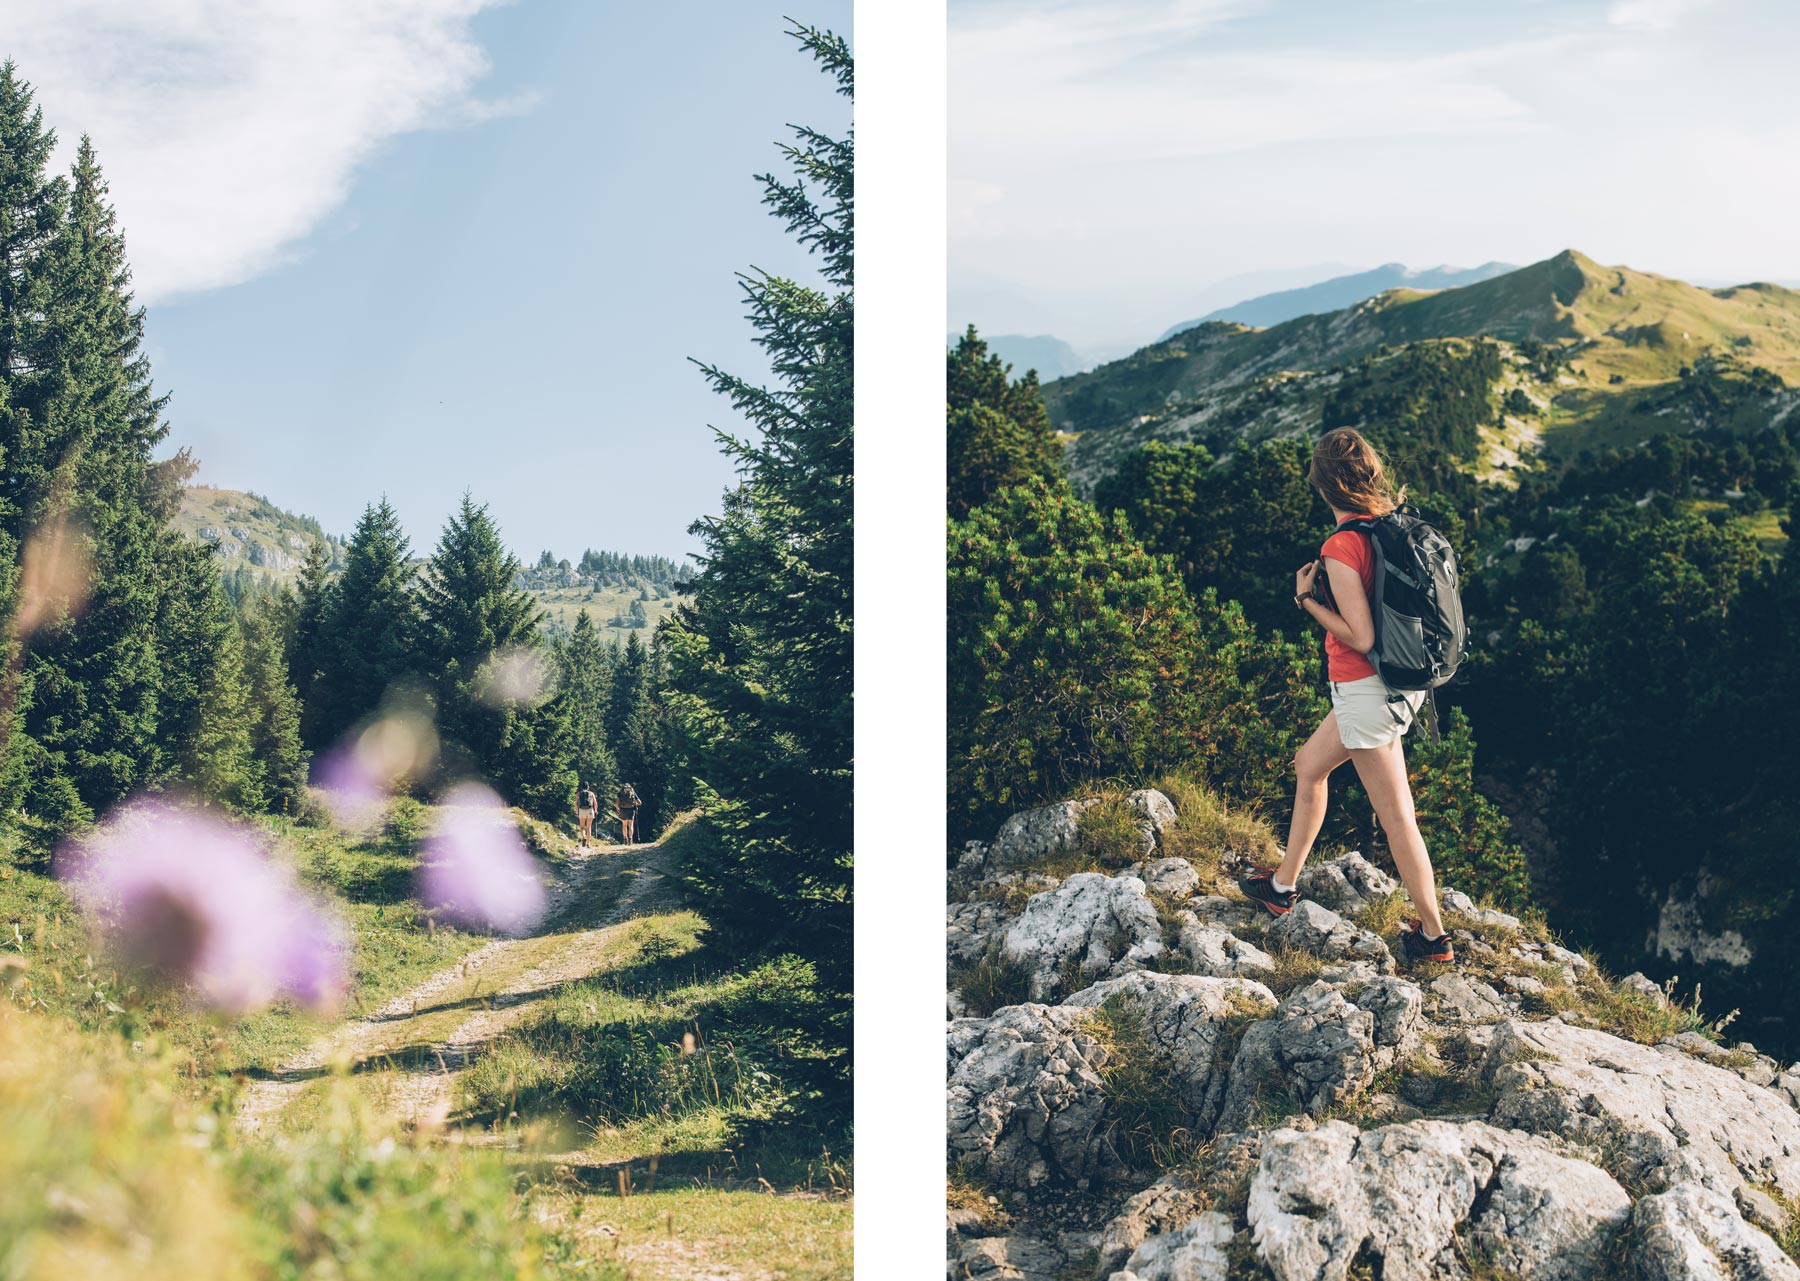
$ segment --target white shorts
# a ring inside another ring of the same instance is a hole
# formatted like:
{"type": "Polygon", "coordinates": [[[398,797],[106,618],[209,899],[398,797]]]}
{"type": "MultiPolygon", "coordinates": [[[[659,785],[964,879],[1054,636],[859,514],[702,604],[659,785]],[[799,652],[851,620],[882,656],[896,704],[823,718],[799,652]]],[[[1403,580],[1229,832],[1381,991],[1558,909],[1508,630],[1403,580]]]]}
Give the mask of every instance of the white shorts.
{"type": "Polygon", "coordinates": [[[1413,723],[1426,695],[1424,691],[1392,691],[1377,674],[1353,681],[1331,683],[1331,702],[1337,717],[1341,742],[1346,749],[1355,750],[1382,747],[1404,735],[1413,723]]]}

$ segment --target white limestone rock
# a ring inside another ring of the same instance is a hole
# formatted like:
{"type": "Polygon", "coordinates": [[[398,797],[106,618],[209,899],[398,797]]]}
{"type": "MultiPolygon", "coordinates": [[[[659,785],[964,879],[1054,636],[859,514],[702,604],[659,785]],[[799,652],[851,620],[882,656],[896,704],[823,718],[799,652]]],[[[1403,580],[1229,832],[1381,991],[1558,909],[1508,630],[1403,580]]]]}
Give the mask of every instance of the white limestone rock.
{"type": "Polygon", "coordinates": [[[1002,944],[1009,957],[1030,967],[1029,991],[1034,1000],[1048,1000],[1062,994],[1067,971],[1075,974],[1081,984],[1140,968],[1161,955],[1164,946],[1158,916],[1141,880],[1133,876],[1110,877],[1096,873],[1078,873],[1052,890],[1032,896],[1021,915],[1004,929],[1002,944]]]}

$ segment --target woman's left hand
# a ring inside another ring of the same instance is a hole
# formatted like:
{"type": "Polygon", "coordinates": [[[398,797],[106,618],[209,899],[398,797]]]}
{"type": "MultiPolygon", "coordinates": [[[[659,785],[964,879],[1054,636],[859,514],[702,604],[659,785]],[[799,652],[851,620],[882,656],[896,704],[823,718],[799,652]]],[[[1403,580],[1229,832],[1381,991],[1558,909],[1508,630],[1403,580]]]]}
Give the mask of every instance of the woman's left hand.
{"type": "Polygon", "coordinates": [[[1306,596],[1312,592],[1314,582],[1320,564],[1315,560],[1297,571],[1295,583],[1295,598],[1306,596]]]}

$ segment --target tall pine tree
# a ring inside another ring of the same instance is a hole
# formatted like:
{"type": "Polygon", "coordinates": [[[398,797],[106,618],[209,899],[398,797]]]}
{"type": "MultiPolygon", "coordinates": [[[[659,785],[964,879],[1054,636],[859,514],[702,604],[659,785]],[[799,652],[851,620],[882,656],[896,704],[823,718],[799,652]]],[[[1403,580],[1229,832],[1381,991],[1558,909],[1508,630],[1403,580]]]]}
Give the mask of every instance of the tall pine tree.
{"type": "Polygon", "coordinates": [[[603,641],[587,610],[579,612],[568,639],[558,647],[560,682],[559,696],[568,725],[570,758],[579,780],[593,787],[602,800],[614,794],[619,778],[610,747],[607,719],[614,669],[614,649],[603,641]]]}
{"type": "MultiPolygon", "coordinates": [[[[543,815],[567,812],[576,785],[569,761],[568,727],[563,708],[550,694],[508,688],[503,666],[526,659],[541,645],[536,631],[541,615],[530,593],[513,585],[522,565],[505,547],[489,512],[466,494],[445,528],[421,585],[421,648],[434,684],[448,751],[467,754],[462,767],[483,774],[511,801],[543,815]]],[[[552,656],[544,652],[537,659],[546,675],[552,670],[552,656]]]]}
{"type": "MultiPolygon", "coordinates": [[[[672,680],[693,744],[702,800],[719,839],[716,856],[688,872],[715,925],[740,937],[794,948],[816,959],[824,982],[847,994],[851,978],[853,435],[853,141],[802,128],[785,152],[797,175],[793,182],[763,175],[764,203],[817,259],[824,289],[757,272],[742,278],[750,319],[774,372],[775,386],[762,387],[708,365],[705,376],[758,430],[753,440],[719,434],[742,479],[725,497],[722,514],[694,524],[707,549],[702,568],[670,639],[672,680]]],[[[852,93],[853,65],[846,43],[834,35],[803,27],[794,32],[846,97],[852,93]]]]}
{"type": "Polygon", "coordinates": [[[307,746],[320,751],[378,708],[391,686],[413,672],[419,627],[419,601],[409,557],[410,545],[391,506],[385,498],[365,509],[348,544],[344,572],[328,593],[318,635],[315,675],[306,693],[307,746]]]}

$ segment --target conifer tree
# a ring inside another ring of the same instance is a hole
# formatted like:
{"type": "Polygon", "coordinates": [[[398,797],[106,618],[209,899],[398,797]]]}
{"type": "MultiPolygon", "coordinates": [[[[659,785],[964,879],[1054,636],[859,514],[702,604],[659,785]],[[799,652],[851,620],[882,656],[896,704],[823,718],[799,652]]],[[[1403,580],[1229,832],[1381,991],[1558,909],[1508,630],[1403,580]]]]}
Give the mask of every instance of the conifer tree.
{"type": "Polygon", "coordinates": [[[604,643],[587,610],[579,612],[568,640],[559,647],[560,695],[569,727],[570,760],[580,781],[591,784],[602,800],[614,794],[619,778],[610,748],[606,722],[613,678],[612,647],[604,643]]]}
{"type": "Polygon", "coordinates": [[[418,594],[414,589],[415,572],[409,562],[410,545],[390,504],[384,499],[365,508],[347,547],[345,571],[329,592],[318,645],[317,674],[310,688],[307,712],[311,748],[332,742],[377,708],[390,687],[413,670],[419,626],[418,594]]]}
{"type": "Polygon", "coordinates": [[[8,385],[0,439],[11,494],[9,544],[24,550],[35,536],[81,544],[87,566],[85,583],[67,583],[60,608],[39,619],[27,652],[8,664],[10,728],[31,767],[7,773],[70,821],[117,799],[157,769],[159,683],[184,654],[158,654],[150,621],[158,612],[160,564],[167,537],[148,456],[165,431],[141,347],[144,312],[132,304],[124,247],[92,145],[83,138],[70,181],[47,178],[46,161],[54,141],[13,66],[0,69],[0,259],[0,376],[8,385]]]}
{"type": "Polygon", "coordinates": [[[284,610],[282,636],[288,680],[300,698],[302,740],[316,751],[321,745],[318,720],[323,708],[322,701],[314,698],[315,685],[327,660],[327,625],[332,608],[333,585],[328,579],[330,552],[324,540],[315,538],[310,544],[294,588],[291,603],[284,610]]]}
{"type": "Polygon", "coordinates": [[[1011,367],[992,353],[971,324],[947,357],[947,510],[956,519],[993,497],[1000,489],[1034,476],[1061,476],[1061,453],[1043,403],[1035,370],[1014,381],[1009,378],[1011,367]]]}
{"type": "MultiPolygon", "coordinates": [[[[669,637],[673,683],[692,742],[703,802],[718,838],[717,854],[687,874],[708,905],[709,920],[730,936],[790,946],[814,958],[827,989],[850,990],[853,508],[853,141],[802,128],[785,152],[798,177],[792,183],[764,175],[764,202],[817,260],[821,289],[755,271],[743,279],[749,315],[777,381],[766,388],[707,365],[707,379],[758,429],[754,438],[719,437],[742,479],[725,497],[722,513],[693,525],[708,550],[679,625],[669,637]]],[[[846,96],[851,95],[854,67],[846,44],[834,35],[803,27],[794,33],[846,96]]]]}
{"type": "Polygon", "coordinates": [[[437,692],[440,724],[448,738],[467,755],[467,763],[494,783],[510,801],[540,814],[565,813],[574,789],[565,712],[548,690],[538,694],[494,689],[495,666],[518,650],[538,648],[537,626],[542,616],[530,593],[513,585],[521,563],[506,549],[490,513],[466,494],[444,530],[421,586],[421,648],[437,692]]]}
{"type": "Polygon", "coordinates": [[[252,753],[262,772],[266,804],[287,813],[296,812],[304,796],[308,755],[301,740],[300,700],[288,677],[288,668],[280,638],[282,597],[273,596],[254,601],[239,614],[245,672],[249,688],[252,753]]]}
{"type": "Polygon", "coordinates": [[[160,650],[185,656],[182,662],[166,668],[160,691],[162,719],[159,735],[161,784],[189,789],[203,798],[242,809],[260,809],[264,803],[263,766],[256,760],[252,738],[252,690],[246,675],[242,640],[210,546],[181,540],[168,547],[164,563],[169,589],[163,594],[155,625],[160,650]]]}

